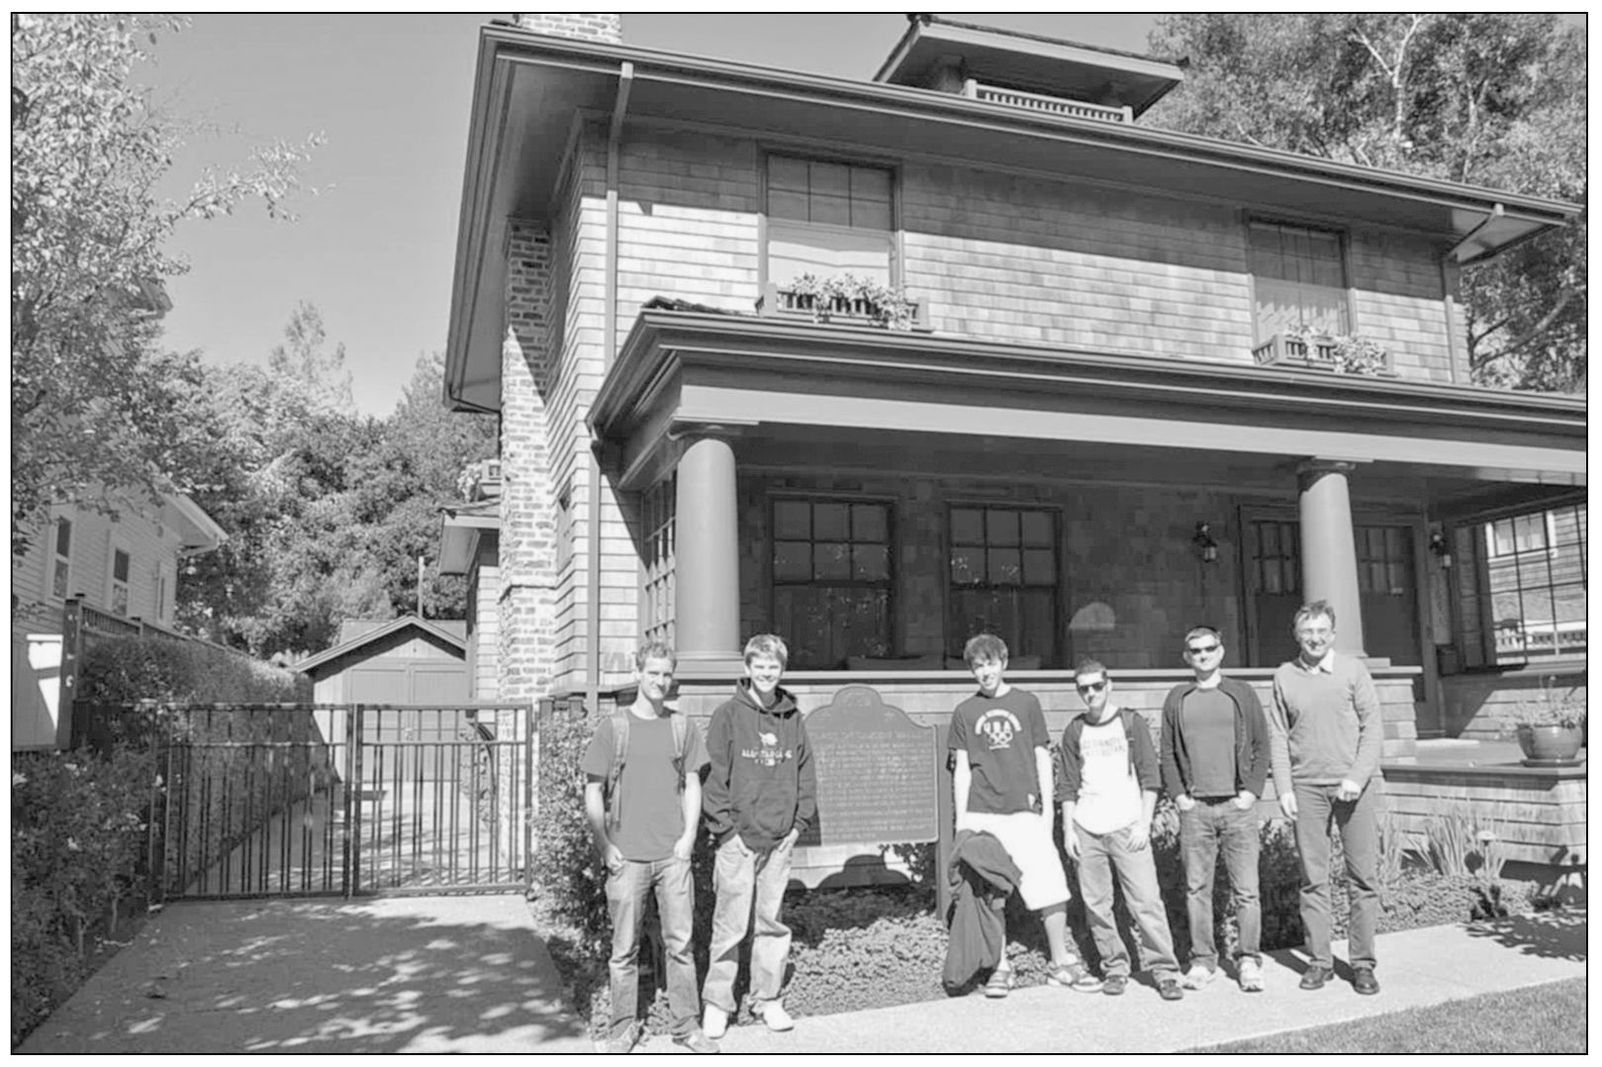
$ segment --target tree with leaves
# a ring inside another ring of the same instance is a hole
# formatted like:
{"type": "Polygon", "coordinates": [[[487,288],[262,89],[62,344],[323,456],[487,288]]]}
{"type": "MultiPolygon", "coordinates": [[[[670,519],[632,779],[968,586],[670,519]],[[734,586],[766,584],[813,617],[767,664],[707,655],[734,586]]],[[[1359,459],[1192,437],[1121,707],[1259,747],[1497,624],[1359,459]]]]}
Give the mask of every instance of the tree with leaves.
{"type": "Polygon", "coordinates": [[[262,655],[328,648],[345,619],[388,619],[417,610],[417,558],[430,562],[420,594],[425,618],[462,618],[467,608],[464,579],[438,574],[440,507],[459,498],[456,481],[467,464],[494,454],[494,419],[450,413],[441,402],[444,363],[438,354],[420,357],[401,403],[386,420],[362,417],[327,401],[343,378],[342,361],[327,353],[316,308],[302,304],[292,319],[268,369],[247,365],[207,369],[208,387],[196,395],[196,424],[207,426],[214,448],[198,472],[205,475],[195,497],[230,535],[220,549],[192,560],[179,588],[179,621],[217,641],[262,655]]]}
{"type": "Polygon", "coordinates": [[[154,194],[180,140],[176,123],[150,110],[146,93],[130,81],[132,69],[159,33],[182,29],[182,18],[130,15],[12,14],[12,68],[12,529],[13,557],[23,550],[51,503],[66,500],[109,509],[115,493],[170,491],[182,466],[173,450],[187,439],[174,408],[179,393],[201,374],[195,356],[163,354],[158,347],[160,317],[168,306],[163,283],[186,269],[164,247],[179,222],[225,215],[245,200],[258,199],[273,216],[286,217],[285,200],[299,188],[298,172],[316,138],[299,147],[281,142],[261,149],[245,171],[203,174],[184,201],[166,201],[154,194]]]}
{"type": "MultiPolygon", "coordinates": [[[[1585,118],[1586,54],[1584,33],[1549,14],[1475,13],[1316,13],[1308,14],[1183,14],[1160,17],[1148,41],[1152,53],[1190,58],[1185,83],[1152,112],[1147,122],[1167,128],[1352,163],[1584,204],[1586,199],[1585,118]]],[[[1505,387],[1580,392],[1586,383],[1586,215],[1570,226],[1528,242],[1464,273],[1464,304],[1471,369],[1477,382],[1505,387]]]]}

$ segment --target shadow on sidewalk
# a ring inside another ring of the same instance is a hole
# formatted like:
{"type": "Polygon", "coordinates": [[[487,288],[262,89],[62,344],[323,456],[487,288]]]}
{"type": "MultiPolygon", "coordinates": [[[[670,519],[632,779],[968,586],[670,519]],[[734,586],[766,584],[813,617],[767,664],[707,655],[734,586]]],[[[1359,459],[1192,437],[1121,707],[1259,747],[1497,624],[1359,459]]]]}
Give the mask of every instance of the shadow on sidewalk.
{"type": "Polygon", "coordinates": [[[1484,939],[1489,938],[1506,947],[1515,949],[1524,954],[1546,958],[1584,961],[1587,957],[1587,917],[1584,911],[1560,909],[1531,915],[1471,923],[1467,928],[1472,937],[1484,939]]]}
{"type": "Polygon", "coordinates": [[[530,964],[534,953],[545,951],[529,929],[493,921],[473,922],[469,911],[458,910],[444,920],[401,906],[272,901],[233,905],[187,904],[181,908],[217,908],[213,914],[167,925],[165,931],[115,958],[97,978],[105,994],[47,1019],[28,1040],[30,1051],[128,1052],[355,1052],[534,1051],[542,1041],[585,1037],[581,1026],[563,1006],[546,970],[530,964]]]}

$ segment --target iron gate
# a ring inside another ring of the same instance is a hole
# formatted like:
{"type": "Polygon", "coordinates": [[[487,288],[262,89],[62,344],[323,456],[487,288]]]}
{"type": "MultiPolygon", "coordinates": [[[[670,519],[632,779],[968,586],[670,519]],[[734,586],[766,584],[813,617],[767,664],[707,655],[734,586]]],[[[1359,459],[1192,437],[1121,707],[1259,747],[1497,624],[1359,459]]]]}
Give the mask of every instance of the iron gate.
{"type": "Polygon", "coordinates": [[[149,862],[153,899],[526,891],[530,885],[535,736],[531,705],[178,705],[154,709],[156,782],[149,822],[149,862]]]}

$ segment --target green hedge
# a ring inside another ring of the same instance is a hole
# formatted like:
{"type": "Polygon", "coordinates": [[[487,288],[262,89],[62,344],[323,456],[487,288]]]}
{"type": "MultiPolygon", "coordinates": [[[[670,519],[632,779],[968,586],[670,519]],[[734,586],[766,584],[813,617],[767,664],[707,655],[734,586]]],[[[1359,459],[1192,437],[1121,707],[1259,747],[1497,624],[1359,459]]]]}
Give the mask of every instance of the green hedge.
{"type": "Polygon", "coordinates": [[[307,676],[252,659],[246,655],[199,642],[149,636],[145,637],[96,637],[86,642],[79,669],[79,688],[75,699],[91,703],[119,704],[150,700],[166,703],[277,703],[310,702],[313,685],[307,676]]]}
{"type": "Polygon", "coordinates": [[[150,752],[118,746],[103,755],[84,753],[13,753],[11,864],[12,905],[11,1038],[13,1046],[80,985],[93,963],[98,942],[115,931],[119,915],[144,910],[145,817],[155,782],[150,752]]]}

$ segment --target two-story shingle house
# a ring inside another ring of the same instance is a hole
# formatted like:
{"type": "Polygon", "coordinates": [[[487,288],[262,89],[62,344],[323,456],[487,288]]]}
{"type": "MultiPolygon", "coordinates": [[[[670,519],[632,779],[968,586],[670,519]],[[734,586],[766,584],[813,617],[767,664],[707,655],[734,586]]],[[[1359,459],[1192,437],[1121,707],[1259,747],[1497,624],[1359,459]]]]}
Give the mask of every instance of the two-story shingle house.
{"type": "Polygon", "coordinates": [[[1387,756],[1406,759],[1416,734],[1461,734],[1481,708],[1461,695],[1528,657],[1584,653],[1584,573],[1514,569],[1519,616],[1506,618],[1507,578],[1493,589],[1500,523],[1583,540],[1586,408],[1582,399],[1493,391],[1470,385],[1459,289],[1463,269],[1574,218],[1573,205],[1183,135],[1142,125],[1141,115],[1184,79],[1183,64],[917,16],[871,81],[852,81],[626,46],[616,16],[531,15],[481,31],[446,354],[448,403],[501,415],[500,495],[459,520],[462,556],[494,589],[478,591],[482,699],[584,693],[593,707],[625,682],[643,634],[675,642],[686,705],[709,705],[733,677],[745,636],[770,629],[790,641],[795,688],[820,701],[845,681],[868,680],[926,722],[940,721],[972,684],[954,659],[974,631],[1001,633],[1056,723],[1076,708],[1067,671],[1084,654],[1107,661],[1130,704],[1154,709],[1177,675],[1183,632],[1201,621],[1220,627],[1238,673],[1258,681],[1293,651],[1288,621],[1303,599],[1326,598],[1338,609],[1340,647],[1368,657],[1387,700],[1387,756]]]}

